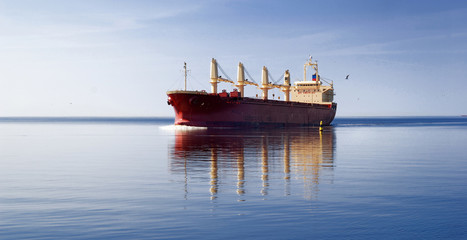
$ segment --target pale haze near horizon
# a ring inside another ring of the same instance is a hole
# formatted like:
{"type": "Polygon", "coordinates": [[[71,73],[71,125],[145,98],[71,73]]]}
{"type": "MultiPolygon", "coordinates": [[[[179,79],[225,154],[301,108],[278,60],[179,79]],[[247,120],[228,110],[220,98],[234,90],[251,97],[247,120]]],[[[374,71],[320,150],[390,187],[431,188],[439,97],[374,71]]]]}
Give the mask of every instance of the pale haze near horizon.
{"type": "MultiPolygon", "coordinates": [[[[255,80],[260,81],[262,66],[267,66],[273,78],[279,78],[287,68],[293,81],[303,80],[303,64],[311,54],[319,63],[321,77],[333,80],[338,106],[337,116],[455,116],[467,113],[467,2],[463,1],[53,1],[20,1],[0,1],[0,116],[173,116],[173,109],[166,104],[166,91],[183,88],[183,63],[187,62],[190,71],[188,75],[188,90],[209,90],[209,66],[211,58],[215,58],[230,77],[236,79],[238,61],[242,62],[255,80]]],[[[253,96],[261,91],[251,86],[246,91],[246,95],[253,96]]],[[[232,86],[222,83],[218,89],[232,90],[232,86]]],[[[276,96],[283,96],[279,90],[271,91],[276,96]]]]}

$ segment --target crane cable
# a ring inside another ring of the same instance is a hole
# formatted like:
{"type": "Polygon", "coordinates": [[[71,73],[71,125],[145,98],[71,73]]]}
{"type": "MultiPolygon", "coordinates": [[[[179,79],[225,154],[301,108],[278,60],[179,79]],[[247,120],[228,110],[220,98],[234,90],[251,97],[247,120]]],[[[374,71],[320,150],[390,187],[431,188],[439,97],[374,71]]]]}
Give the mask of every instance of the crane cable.
{"type": "Polygon", "coordinates": [[[268,70],[268,74],[270,78],[275,82],[271,83],[274,85],[278,85],[277,84],[281,79],[283,79],[285,73],[280,76],[277,80],[274,80],[274,79],[269,72],[268,70]]]}
{"type": "Polygon", "coordinates": [[[244,70],[247,75],[249,78],[250,79],[252,80],[250,81],[256,84],[258,84],[249,73],[244,65],[244,70]]]}
{"type": "Polygon", "coordinates": [[[333,82],[334,80],[326,78],[319,76],[319,79],[324,81],[325,82],[329,84],[330,84],[332,83],[328,82],[329,81],[333,82]]]}
{"type": "Polygon", "coordinates": [[[217,65],[220,70],[228,80],[232,81],[232,80],[226,73],[220,65],[218,62],[217,65]]]}

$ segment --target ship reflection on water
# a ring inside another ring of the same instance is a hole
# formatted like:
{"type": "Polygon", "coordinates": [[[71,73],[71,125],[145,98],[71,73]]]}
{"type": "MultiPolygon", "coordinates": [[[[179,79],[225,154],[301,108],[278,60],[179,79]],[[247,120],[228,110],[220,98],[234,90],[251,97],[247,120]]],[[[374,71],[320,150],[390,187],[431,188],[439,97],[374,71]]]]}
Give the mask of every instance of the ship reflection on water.
{"type": "Polygon", "coordinates": [[[332,181],[333,177],[335,141],[334,128],[326,127],[321,133],[318,128],[280,129],[249,129],[245,130],[217,129],[176,130],[175,141],[169,148],[170,170],[172,174],[184,176],[185,185],[185,198],[193,194],[203,194],[203,187],[212,199],[225,195],[234,194],[245,197],[252,196],[260,196],[264,197],[279,194],[291,195],[303,194],[304,198],[309,199],[317,197],[320,181],[332,181]]]}

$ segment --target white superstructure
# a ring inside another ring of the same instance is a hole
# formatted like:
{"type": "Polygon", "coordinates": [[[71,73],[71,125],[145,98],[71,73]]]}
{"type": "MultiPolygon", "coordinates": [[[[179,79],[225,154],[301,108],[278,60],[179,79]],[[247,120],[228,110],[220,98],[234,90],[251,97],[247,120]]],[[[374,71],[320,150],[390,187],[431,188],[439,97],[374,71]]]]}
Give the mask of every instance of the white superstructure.
{"type": "Polygon", "coordinates": [[[291,101],[299,102],[312,103],[318,103],[331,104],[333,101],[334,92],[333,91],[333,84],[331,83],[328,85],[322,85],[321,78],[318,73],[318,65],[317,61],[313,62],[310,56],[310,59],[305,63],[304,68],[304,81],[300,81],[296,82],[292,88],[292,97],[291,101]],[[309,67],[313,68],[314,72],[311,81],[307,80],[306,74],[308,66],[309,67]]]}

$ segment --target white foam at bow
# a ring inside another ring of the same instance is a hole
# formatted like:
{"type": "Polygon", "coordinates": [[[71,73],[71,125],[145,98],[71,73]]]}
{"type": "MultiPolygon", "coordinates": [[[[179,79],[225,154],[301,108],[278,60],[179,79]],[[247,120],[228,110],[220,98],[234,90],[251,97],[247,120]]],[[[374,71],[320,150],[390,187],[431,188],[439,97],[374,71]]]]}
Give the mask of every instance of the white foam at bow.
{"type": "Polygon", "coordinates": [[[204,130],[208,128],[206,127],[196,127],[192,126],[176,125],[168,125],[164,126],[160,126],[161,129],[169,131],[181,131],[179,130],[186,131],[195,131],[204,130]]]}

